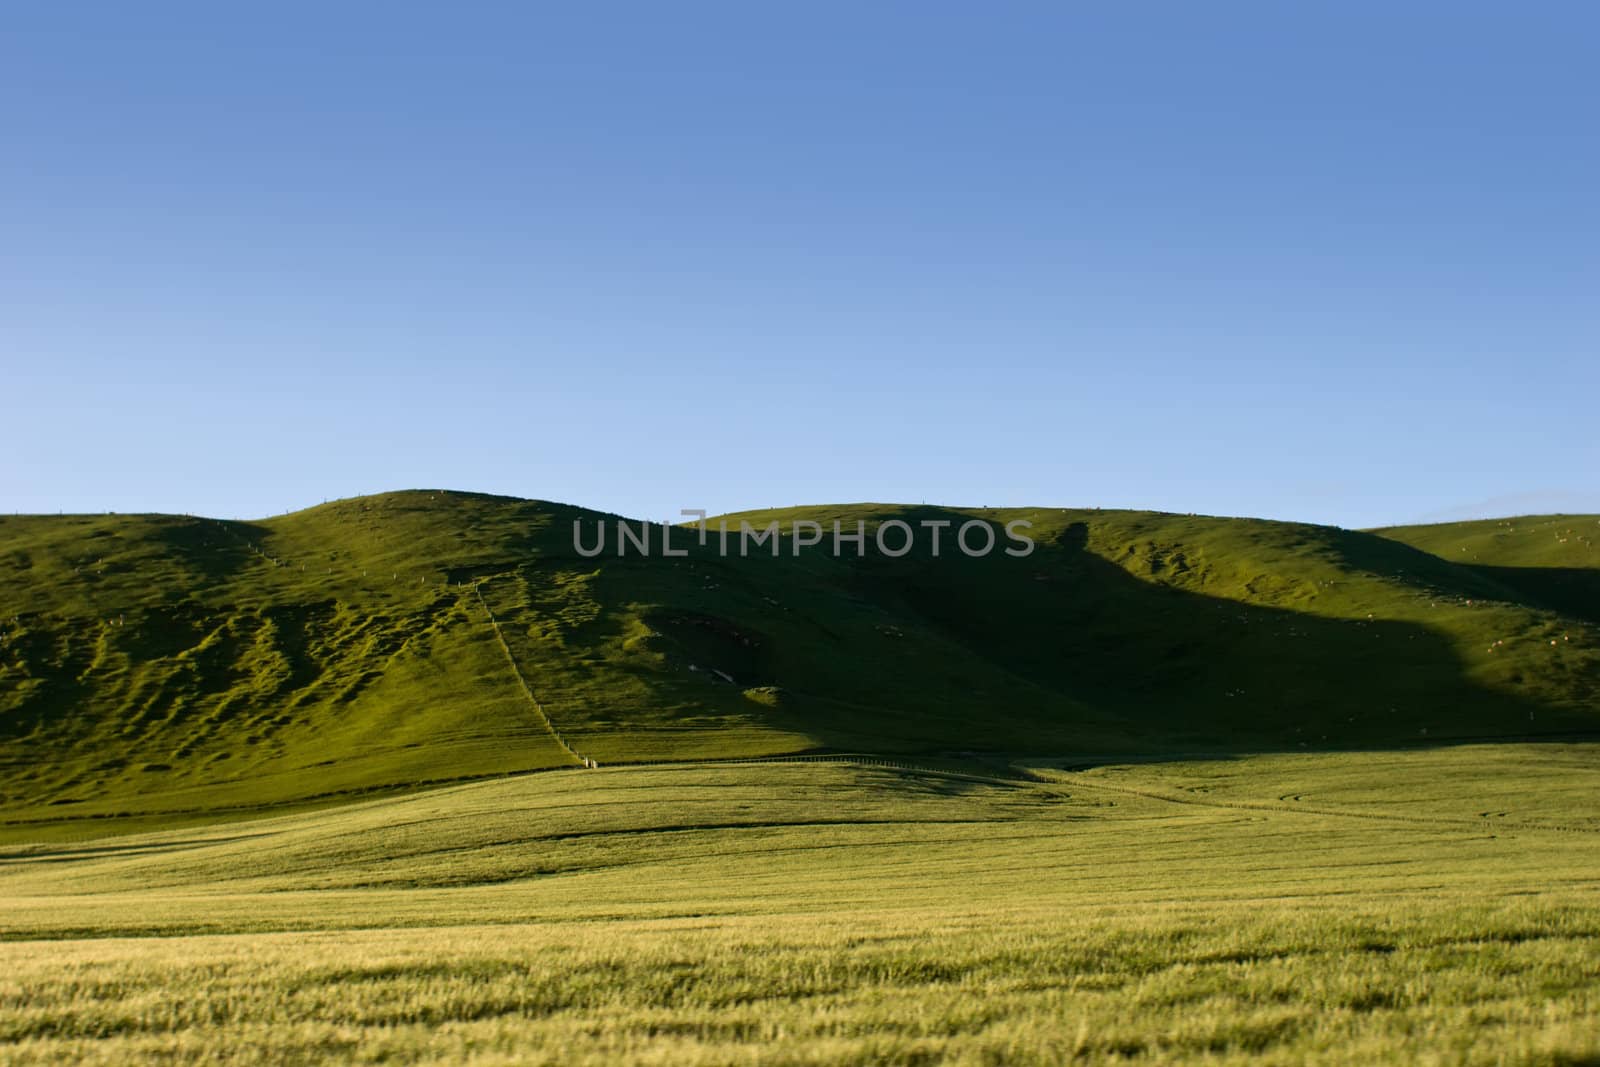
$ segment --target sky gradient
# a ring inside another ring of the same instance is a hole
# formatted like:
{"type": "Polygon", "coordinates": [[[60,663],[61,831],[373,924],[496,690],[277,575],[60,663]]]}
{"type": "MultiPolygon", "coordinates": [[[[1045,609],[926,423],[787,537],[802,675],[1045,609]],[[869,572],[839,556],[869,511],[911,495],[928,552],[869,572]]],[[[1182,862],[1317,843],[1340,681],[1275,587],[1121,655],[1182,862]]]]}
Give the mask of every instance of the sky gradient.
{"type": "Polygon", "coordinates": [[[1600,508],[1600,209],[1600,7],[1577,3],[855,4],[8,4],[0,28],[0,510],[180,511],[249,518],[387,488],[450,487],[557,500],[644,517],[833,501],[1140,507],[1367,525],[1464,515],[1600,508]]]}

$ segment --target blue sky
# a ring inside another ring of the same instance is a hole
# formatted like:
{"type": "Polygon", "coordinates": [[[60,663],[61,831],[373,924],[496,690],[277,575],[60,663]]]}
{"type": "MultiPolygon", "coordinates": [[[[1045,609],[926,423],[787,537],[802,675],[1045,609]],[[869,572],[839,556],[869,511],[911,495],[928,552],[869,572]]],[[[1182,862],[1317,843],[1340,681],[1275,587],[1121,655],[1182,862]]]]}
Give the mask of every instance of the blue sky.
{"type": "Polygon", "coordinates": [[[1147,507],[1364,525],[1483,512],[1600,508],[1600,266],[1599,9],[1590,4],[1352,3],[929,4],[167,4],[9,4],[0,17],[0,503],[4,511],[172,510],[251,518],[366,491],[441,486],[555,499],[643,516],[844,500],[1147,507]]]}

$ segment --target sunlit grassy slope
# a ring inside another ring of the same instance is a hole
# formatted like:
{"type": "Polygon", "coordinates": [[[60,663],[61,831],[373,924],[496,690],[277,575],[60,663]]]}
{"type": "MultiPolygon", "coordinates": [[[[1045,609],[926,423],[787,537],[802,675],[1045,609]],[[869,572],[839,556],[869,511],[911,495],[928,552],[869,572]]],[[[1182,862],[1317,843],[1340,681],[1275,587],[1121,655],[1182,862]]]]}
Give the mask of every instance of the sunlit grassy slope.
{"type": "Polygon", "coordinates": [[[80,843],[0,847],[0,1059],[15,1063],[429,1063],[940,1064],[1178,1063],[1588,1065],[1600,1055],[1594,963],[1600,950],[1600,821],[1592,801],[1600,782],[1596,744],[1520,744],[1373,753],[1302,753],[1138,764],[1049,760],[957,773],[839,762],[611,767],[466,784],[313,812],[80,843]]]}
{"type": "Polygon", "coordinates": [[[598,513],[543,502],[422,490],[342,501],[255,523],[170,516],[0,517],[0,835],[27,838],[54,824],[122,813],[157,821],[577,762],[715,758],[822,748],[915,753],[1056,753],[1327,748],[1593,731],[1600,683],[1600,623],[1593,604],[1592,517],[1561,519],[1574,533],[1514,546],[1472,526],[1473,560],[1451,555],[1455,528],[1360,533],[1306,525],[1133,512],[949,509],[864,505],[742,516],[761,526],[773,518],[876,523],[884,518],[1031,521],[1032,556],[969,559],[945,545],[942,555],[832,557],[827,547],[722,558],[675,530],[684,558],[618,556],[613,525],[603,557],[581,559],[572,546],[575,519],[592,545],[598,513]]]}
{"type": "Polygon", "coordinates": [[[1544,515],[1506,519],[1384,529],[1375,532],[1433,553],[1515,591],[1519,598],[1600,625],[1600,516],[1544,515]]]}

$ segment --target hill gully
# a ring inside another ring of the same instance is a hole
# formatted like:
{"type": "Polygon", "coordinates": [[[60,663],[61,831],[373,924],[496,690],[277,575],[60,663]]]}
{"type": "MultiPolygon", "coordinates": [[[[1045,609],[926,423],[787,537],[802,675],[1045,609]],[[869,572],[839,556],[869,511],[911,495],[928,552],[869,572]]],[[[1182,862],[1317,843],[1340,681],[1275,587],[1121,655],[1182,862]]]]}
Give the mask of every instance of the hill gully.
{"type": "MultiPolygon", "coordinates": [[[[934,558],[952,547],[966,557],[977,558],[991,554],[1001,543],[994,523],[974,518],[957,526],[949,519],[922,519],[915,525],[899,519],[882,520],[869,536],[864,519],[855,521],[852,533],[837,519],[832,522],[831,538],[817,521],[798,519],[790,522],[785,535],[783,523],[775,518],[760,528],[741,518],[737,530],[730,529],[727,520],[719,520],[716,531],[709,529],[705,510],[685,508],[680,514],[697,519],[693,529],[664,522],[615,520],[615,555],[651,556],[653,537],[663,558],[688,556],[688,548],[672,546],[674,533],[686,538],[697,535],[699,547],[714,545],[720,556],[734,554],[743,557],[766,550],[779,557],[786,536],[794,557],[813,549],[830,551],[833,557],[845,556],[853,546],[855,556],[866,556],[869,545],[879,554],[893,559],[909,554],[924,540],[934,558]]],[[[607,522],[594,520],[594,542],[586,544],[582,520],[573,520],[573,548],[577,554],[588,559],[607,552],[607,522]]],[[[1032,553],[1036,543],[1024,533],[1033,523],[1018,518],[1004,524],[1005,555],[1024,558],[1032,553]]]]}

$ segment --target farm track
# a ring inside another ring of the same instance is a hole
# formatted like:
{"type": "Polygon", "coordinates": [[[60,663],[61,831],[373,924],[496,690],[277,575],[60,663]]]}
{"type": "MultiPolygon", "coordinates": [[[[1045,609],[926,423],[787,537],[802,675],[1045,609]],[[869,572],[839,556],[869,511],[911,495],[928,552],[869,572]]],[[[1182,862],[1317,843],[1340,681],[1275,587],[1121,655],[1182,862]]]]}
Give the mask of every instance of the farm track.
{"type": "MultiPolygon", "coordinates": [[[[654,770],[689,770],[725,767],[814,763],[888,770],[920,777],[979,783],[1009,789],[1065,786],[1092,793],[1108,793],[1186,807],[1263,814],[1285,814],[1340,818],[1441,829],[1507,832],[1549,831],[1572,834],[1600,834],[1600,827],[1510,820],[1507,812],[1491,809],[1475,817],[1425,816],[1308,805],[1294,801],[1305,794],[1285,793],[1278,802],[1247,800],[1214,800],[1104,782],[1065,771],[1008,767],[1010,773],[987,773],[868,753],[798,753],[783,755],[692,759],[617,761],[603,767],[606,773],[654,770]]],[[[451,788],[538,774],[582,769],[582,759],[562,742],[564,750],[573,755],[577,764],[497,774],[396,784],[386,788],[331,792],[280,805],[246,806],[212,809],[172,809],[139,813],[143,816],[197,815],[211,810],[223,815],[256,812],[267,816],[276,808],[289,808],[308,802],[346,799],[352,802],[432,788],[451,788]]],[[[52,819],[0,820],[0,825],[44,824],[75,819],[70,815],[52,819]]],[[[1046,788],[1044,792],[1063,797],[1068,795],[1046,788]]]]}
{"type": "Polygon", "coordinates": [[[1270,813],[1285,813],[1347,818],[1422,826],[1433,828],[1509,831],[1549,831],[1584,834],[1600,834],[1600,828],[1567,824],[1502,821],[1508,813],[1493,811],[1480,814],[1477,819],[1461,817],[1407,815],[1402,813],[1365,811],[1290,803],[1305,794],[1287,793],[1277,802],[1238,800],[1209,800],[1194,796],[1183,796],[1105,783],[1068,772],[1055,772],[1047,779],[1089,790],[1097,790],[1186,806],[1270,813]],[[1491,824],[1481,821],[1492,817],[1497,820],[1491,824]]]}
{"type": "Polygon", "coordinates": [[[528,684],[524,675],[503,635],[498,621],[482,595],[482,585],[494,576],[474,582],[473,589],[476,598],[486,615],[520,689],[525,694],[544,726],[561,749],[576,763],[588,767],[588,761],[577,753],[565,740],[528,684]]]}

